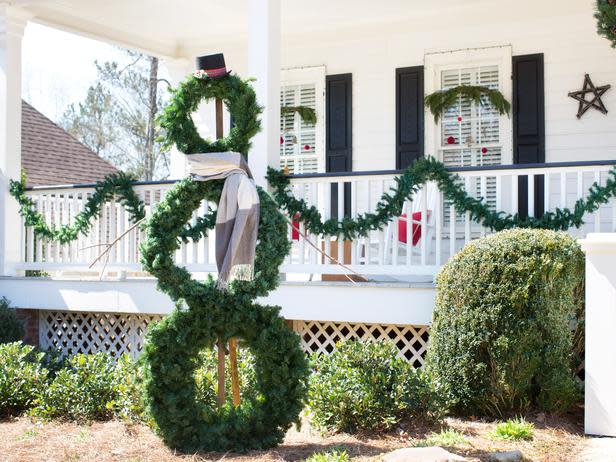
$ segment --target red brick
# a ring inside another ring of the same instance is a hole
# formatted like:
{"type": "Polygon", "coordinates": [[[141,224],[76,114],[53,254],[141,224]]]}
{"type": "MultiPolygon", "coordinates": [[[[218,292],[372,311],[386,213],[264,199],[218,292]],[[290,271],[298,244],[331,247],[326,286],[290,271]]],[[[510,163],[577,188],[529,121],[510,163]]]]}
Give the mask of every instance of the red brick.
{"type": "Polygon", "coordinates": [[[39,310],[29,309],[22,309],[18,308],[14,311],[16,311],[17,318],[23,322],[24,326],[24,342],[35,346],[39,346],[39,310]]]}

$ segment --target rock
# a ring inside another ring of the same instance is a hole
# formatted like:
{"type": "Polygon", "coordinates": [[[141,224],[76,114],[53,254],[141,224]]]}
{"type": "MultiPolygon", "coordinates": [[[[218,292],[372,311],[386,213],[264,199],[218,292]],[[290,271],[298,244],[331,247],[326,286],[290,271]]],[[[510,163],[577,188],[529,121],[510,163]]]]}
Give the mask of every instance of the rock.
{"type": "Polygon", "coordinates": [[[449,462],[466,461],[466,459],[457,455],[451,453],[440,447],[422,447],[420,448],[405,448],[396,450],[384,456],[383,462],[449,462]]]}
{"type": "Polygon", "coordinates": [[[518,450],[511,451],[492,453],[488,455],[488,460],[492,462],[519,462],[523,460],[523,454],[518,450]]]}

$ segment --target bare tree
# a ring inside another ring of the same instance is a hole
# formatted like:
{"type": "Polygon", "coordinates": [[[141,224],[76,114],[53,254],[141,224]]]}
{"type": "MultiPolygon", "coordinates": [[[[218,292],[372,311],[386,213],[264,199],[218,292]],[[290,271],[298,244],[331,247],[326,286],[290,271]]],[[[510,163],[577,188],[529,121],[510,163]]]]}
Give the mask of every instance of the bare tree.
{"type": "Polygon", "coordinates": [[[98,73],[98,82],[90,87],[86,99],[77,105],[71,105],[63,115],[61,123],[69,132],[100,155],[109,160],[119,168],[134,173],[141,179],[147,181],[168,176],[168,153],[157,141],[159,129],[156,123],[157,113],[164,103],[162,93],[158,91],[159,79],[159,59],[154,57],[127,51],[125,63],[111,62],[100,63],[95,62],[98,73]]]}

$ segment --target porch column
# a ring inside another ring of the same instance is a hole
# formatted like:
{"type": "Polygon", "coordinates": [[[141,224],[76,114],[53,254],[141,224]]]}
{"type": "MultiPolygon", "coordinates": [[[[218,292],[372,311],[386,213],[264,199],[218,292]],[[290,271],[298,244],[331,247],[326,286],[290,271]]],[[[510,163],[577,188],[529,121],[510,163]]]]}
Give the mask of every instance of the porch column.
{"type": "Polygon", "coordinates": [[[249,154],[248,162],[257,184],[263,187],[267,186],[265,178],[267,166],[279,168],[280,109],[280,65],[281,43],[281,0],[248,0],[248,20],[249,24],[248,45],[248,76],[257,78],[253,85],[257,95],[258,103],[265,107],[261,117],[262,130],[252,139],[252,147],[249,154]]]}
{"type": "MultiPolygon", "coordinates": [[[[170,80],[170,84],[175,87],[193,72],[194,64],[187,59],[162,60],[169,74],[170,80]]],[[[186,172],[186,159],[184,154],[178,151],[174,145],[169,152],[169,179],[179,179],[184,177],[186,172]]]]}
{"type": "Polygon", "coordinates": [[[616,437],[616,361],[616,343],[613,336],[616,331],[616,269],[613,262],[616,257],[616,233],[591,233],[581,242],[582,248],[586,254],[586,266],[585,343],[585,434],[616,437]]]}
{"type": "Polygon", "coordinates": [[[26,23],[26,17],[21,11],[4,3],[0,3],[0,275],[16,275],[15,265],[21,260],[22,228],[17,203],[8,193],[8,185],[9,179],[19,180],[21,169],[21,80],[22,76],[21,47],[23,34],[26,23]]]}

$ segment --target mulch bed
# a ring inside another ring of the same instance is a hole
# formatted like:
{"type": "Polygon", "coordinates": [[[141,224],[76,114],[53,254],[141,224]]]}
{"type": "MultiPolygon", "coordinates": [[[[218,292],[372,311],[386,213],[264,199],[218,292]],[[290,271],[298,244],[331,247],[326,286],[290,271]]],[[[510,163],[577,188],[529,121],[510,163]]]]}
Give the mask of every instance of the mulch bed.
{"type": "Polygon", "coordinates": [[[26,417],[0,421],[0,460],[8,462],[58,462],[70,461],[93,462],[216,461],[236,462],[245,461],[301,461],[314,453],[334,449],[345,449],[354,461],[379,461],[385,453],[398,448],[413,446],[432,432],[449,427],[464,433],[469,443],[446,449],[467,457],[469,461],[485,461],[489,452],[520,449],[528,461],[549,462],[575,461],[585,444],[581,413],[558,417],[538,414],[526,419],[536,424],[535,436],[532,441],[504,442],[494,441],[488,436],[494,426],[494,422],[477,419],[448,418],[439,426],[413,426],[384,436],[366,435],[322,435],[315,431],[306,423],[299,430],[294,428],[289,431],[284,443],[277,448],[266,451],[255,451],[245,454],[219,453],[197,454],[179,454],[169,450],[149,428],[143,425],[128,425],[117,421],[82,424],[55,422],[39,422],[26,417]]]}

